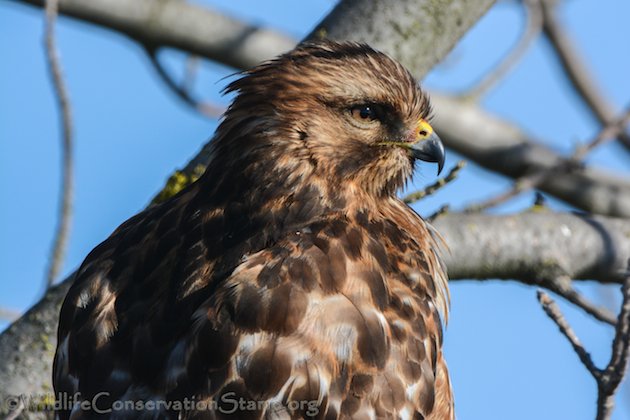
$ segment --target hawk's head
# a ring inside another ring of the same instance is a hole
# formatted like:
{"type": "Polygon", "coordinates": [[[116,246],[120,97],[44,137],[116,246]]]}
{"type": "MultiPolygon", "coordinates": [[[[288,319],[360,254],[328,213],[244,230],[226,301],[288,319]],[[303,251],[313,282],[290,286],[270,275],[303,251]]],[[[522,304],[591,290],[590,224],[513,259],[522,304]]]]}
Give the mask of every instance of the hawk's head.
{"type": "Polygon", "coordinates": [[[258,162],[261,172],[282,174],[285,167],[286,173],[296,176],[312,175],[333,188],[349,188],[354,193],[366,193],[370,195],[393,195],[411,174],[416,159],[437,163],[440,171],[444,160],[444,148],[428,122],[431,109],[428,99],[414,78],[403,66],[384,54],[362,44],[325,42],[303,44],[290,52],[246,72],[243,77],[230,84],[226,91],[239,93],[227,112],[217,136],[218,147],[249,160],[266,159],[265,166],[258,162]]]}

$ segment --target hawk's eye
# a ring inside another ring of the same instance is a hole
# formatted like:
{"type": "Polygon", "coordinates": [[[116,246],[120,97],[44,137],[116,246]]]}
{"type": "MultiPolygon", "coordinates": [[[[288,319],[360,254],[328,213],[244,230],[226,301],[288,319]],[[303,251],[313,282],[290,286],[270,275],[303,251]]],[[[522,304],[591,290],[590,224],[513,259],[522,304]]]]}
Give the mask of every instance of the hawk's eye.
{"type": "Polygon", "coordinates": [[[350,112],[352,119],[362,125],[371,125],[376,122],[380,121],[380,117],[377,105],[371,105],[365,104],[351,107],[350,112]]]}
{"type": "Polygon", "coordinates": [[[364,106],[359,106],[352,108],[352,112],[353,116],[355,119],[366,120],[371,120],[376,119],[376,116],[374,111],[372,107],[366,105],[364,106]]]}

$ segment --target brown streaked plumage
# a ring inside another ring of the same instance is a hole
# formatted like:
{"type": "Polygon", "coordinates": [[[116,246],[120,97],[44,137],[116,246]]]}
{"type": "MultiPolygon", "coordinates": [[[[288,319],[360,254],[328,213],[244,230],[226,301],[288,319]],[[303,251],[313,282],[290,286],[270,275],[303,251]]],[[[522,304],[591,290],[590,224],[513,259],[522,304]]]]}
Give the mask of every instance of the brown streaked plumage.
{"type": "MultiPolygon", "coordinates": [[[[210,162],[203,177],[174,197],[128,220],[87,256],[62,307],[54,372],[54,390],[89,401],[99,394],[97,409],[115,408],[101,417],[132,418],[349,418],[395,418],[450,419],[454,417],[450,383],[442,351],[442,318],[448,314],[447,277],[430,227],[395,195],[412,173],[416,159],[443,162],[443,149],[428,123],[429,101],[410,74],[397,62],[363,44],[322,42],[305,45],[255,68],[228,86],[227,91],[238,93],[213,139],[210,162]],[[127,402],[152,401],[151,409],[117,409],[127,402]]],[[[95,411],[77,409],[56,412],[60,419],[99,417],[95,411]]]]}

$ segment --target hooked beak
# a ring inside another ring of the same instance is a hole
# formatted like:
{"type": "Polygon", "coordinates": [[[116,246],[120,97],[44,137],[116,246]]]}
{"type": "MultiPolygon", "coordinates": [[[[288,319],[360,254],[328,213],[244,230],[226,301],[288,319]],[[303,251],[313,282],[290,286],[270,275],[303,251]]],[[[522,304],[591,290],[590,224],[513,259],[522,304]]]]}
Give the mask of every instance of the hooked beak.
{"type": "Polygon", "coordinates": [[[426,139],[418,141],[411,145],[410,149],[412,152],[414,158],[429,162],[438,163],[438,175],[440,174],[444,165],[445,157],[445,151],[442,142],[435,132],[432,132],[426,139]]]}

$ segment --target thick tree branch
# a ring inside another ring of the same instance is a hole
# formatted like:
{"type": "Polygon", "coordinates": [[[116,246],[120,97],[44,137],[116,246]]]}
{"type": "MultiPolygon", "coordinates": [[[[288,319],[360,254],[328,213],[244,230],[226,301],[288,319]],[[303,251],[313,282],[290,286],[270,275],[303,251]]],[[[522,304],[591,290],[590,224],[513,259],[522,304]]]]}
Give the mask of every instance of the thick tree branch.
{"type": "MultiPolygon", "coordinates": [[[[49,288],[45,296],[35,305],[0,335],[0,354],[2,358],[0,365],[0,417],[4,418],[8,414],[6,404],[8,397],[21,394],[36,395],[51,391],[52,362],[57,341],[57,332],[58,316],[61,304],[72,282],[73,274],[62,282],[49,288]]],[[[28,415],[28,417],[45,417],[28,415]]]]}
{"type": "Polygon", "coordinates": [[[463,35],[494,4],[495,0],[442,0],[438,1],[418,0],[342,0],[335,8],[312,32],[307,38],[325,38],[366,42],[376,48],[386,52],[406,66],[418,79],[422,79],[430,69],[447,55],[463,35]]]}
{"type": "Polygon", "coordinates": [[[435,219],[433,224],[444,238],[451,251],[444,256],[451,280],[466,279],[515,279],[527,284],[543,285],[561,276],[566,276],[578,280],[592,279],[603,283],[623,281],[626,261],[630,256],[630,220],[601,217],[591,217],[562,213],[533,212],[506,216],[447,214],[435,219]]]}

